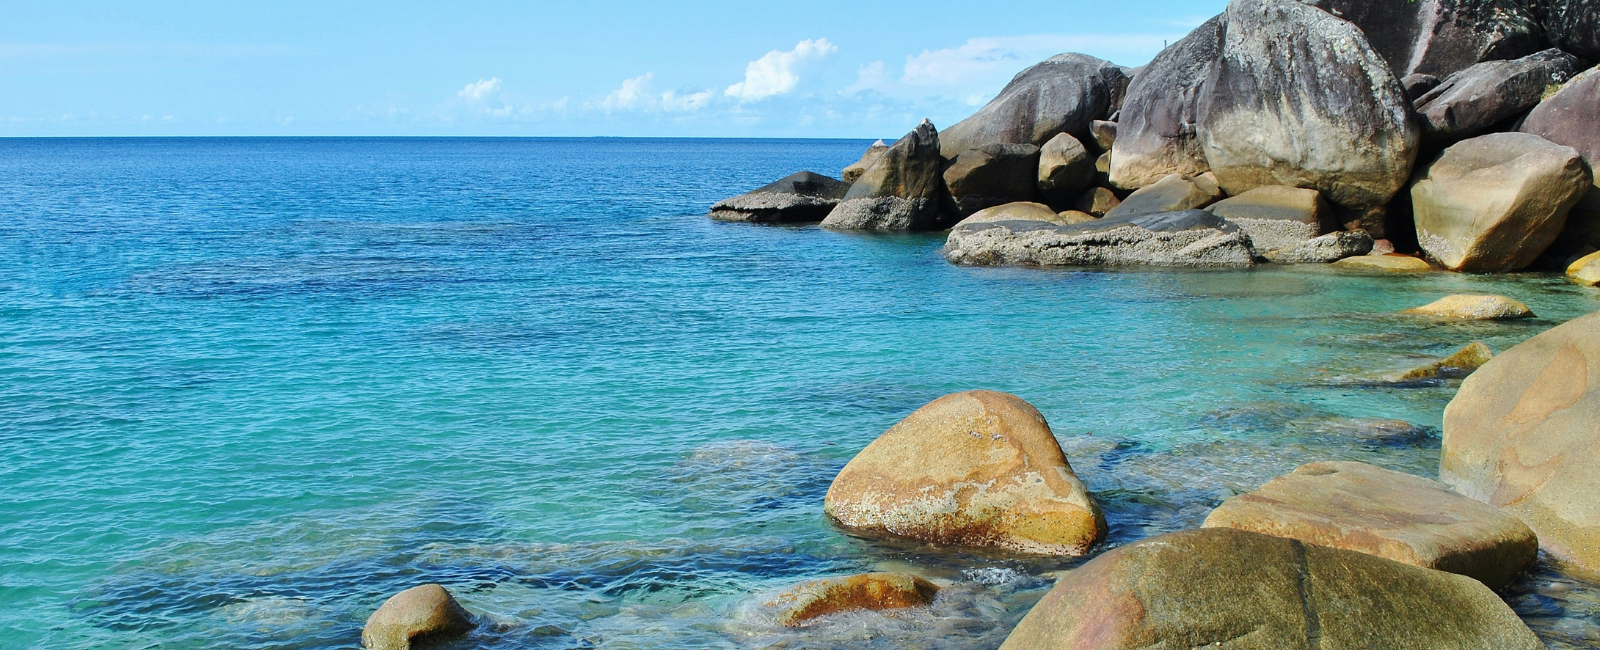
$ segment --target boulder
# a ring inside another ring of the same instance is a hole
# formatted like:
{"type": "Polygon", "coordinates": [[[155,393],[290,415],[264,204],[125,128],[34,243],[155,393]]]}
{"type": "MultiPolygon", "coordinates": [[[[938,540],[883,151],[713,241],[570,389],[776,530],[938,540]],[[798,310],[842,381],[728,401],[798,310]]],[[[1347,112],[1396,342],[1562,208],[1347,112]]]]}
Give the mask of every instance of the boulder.
{"type": "Polygon", "coordinates": [[[1376,51],[1387,61],[1398,77],[1421,73],[1444,77],[1482,61],[1517,58],[1548,47],[1536,15],[1519,2],[1508,0],[1429,0],[1405,2],[1369,2],[1361,0],[1306,0],[1311,4],[1358,26],[1376,51]]]}
{"type": "Polygon", "coordinates": [[[843,169],[841,179],[846,183],[853,183],[861,177],[871,165],[890,147],[880,139],[872,144],[857,162],[843,169]]]}
{"type": "Polygon", "coordinates": [[[1410,192],[1420,248],[1447,268],[1458,271],[1491,272],[1518,270],[1530,265],[1561,233],[1569,210],[1591,186],[1591,175],[1574,148],[1559,146],[1532,134],[1500,132],[1463,141],[1446,149],[1440,157],[1419,172],[1410,192]]]}
{"type": "Polygon", "coordinates": [[[1080,139],[1086,138],[1091,121],[1105,118],[1114,110],[1113,101],[1123,93],[1129,81],[1124,70],[1109,62],[1082,54],[1071,53],[1054,56],[1021,72],[990,102],[971,116],[946,129],[942,137],[944,157],[952,158],[964,151],[998,143],[1044,145],[1058,133],[1069,133],[1080,139]]]}
{"type": "Polygon", "coordinates": [[[876,611],[924,606],[931,604],[940,588],[922,577],[904,573],[869,573],[863,574],[815,580],[803,583],[781,594],[767,604],[775,610],[778,624],[788,627],[798,627],[818,617],[848,611],[870,610],[876,611]]]}
{"type": "Polygon", "coordinates": [[[1219,57],[1213,67],[1200,100],[1197,127],[1206,161],[1229,196],[1262,186],[1279,185],[1317,189],[1333,203],[1358,211],[1383,206],[1406,183],[1418,152],[1419,136],[1398,78],[1355,25],[1295,0],[1233,0],[1225,13],[1227,24],[1219,57]]]}
{"type": "Polygon", "coordinates": [[[1581,284],[1589,286],[1600,286],[1600,251],[1582,257],[1570,264],[1566,270],[1567,275],[1581,284]]]}
{"type": "Polygon", "coordinates": [[[1154,183],[1171,174],[1197,175],[1209,169],[1197,135],[1198,103],[1206,88],[1207,78],[1220,50],[1225,27],[1224,16],[1216,16],[1161,52],[1131,81],[1117,123],[1117,137],[1110,152],[1109,182],[1117,188],[1136,189],[1154,183]]]}
{"type": "Polygon", "coordinates": [[[436,584],[426,584],[405,590],[389,598],[368,618],[362,632],[362,646],[370,650],[411,650],[413,642],[445,639],[464,635],[473,628],[471,616],[444,587],[436,584]]]}
{"type": "Polygon", "coordinates": [[[1412,256],[1396,254],[1370,255],[1347,257],[1334,263],[1335,267],[1344,269],[1390,273],[1417,273],[1433,271],[1432,267],[1424,260],[1412,256]]]}
{"type": "Polygon", "coordinates": [[[822,221],[845,195],[851,185],[834,179],[807,171],[803,171],[739,196],[724,200],[713,205],[709,216],[717,220],[759,223],[798,223],[822,221]]]}
{"type": "Polygon", "coordinates": [[[1256,249],[1262,252],[1295,247],[1330,230],[1334,218],[1332,209],[1316,190],[1279,186],[1268,186],[1253,189],[1210,205],[1207,210],[1236,224],[1250,236],[1256,249]]]}
{"type": "Polygon", "coordinates": [[[1058,213],[1057,220],[1065,225],[1070,225],[1093,222],[1100,218],[1085,212],[1074,210],[1069,210],[1058,213]]]}
{"type": "Polygon", "coordinates": [[[1067,216],[1070,212],[1057,213],[1048,206],[1032,202],[1015,202],[982,210],[963,220],[959,223],[971,225],[975,224],[1020,221],[1038,221],[1066,225],[1077,223],[1067,216]]]}
{"type": "Polygon", "coordinates": [[[997,547],[1032,553],[1079,556],[1104,536],[1107,526],[1099,508],[1076,477],[1042,414],[1017,396],[991,391],[969,391],[940,397],[900,421],[853,458],[836,477],[825,497],[824,512],[846,528],[885,533],[942,544],[997,547]]]}
{"type": "Polygon", "coordinates": [[[1332,263],[1350,257],[1367,255],[1373,248],[1374,240],[1364,229],[1354,231],[1337,231],[1302,241],[1294,245],[1266,251],[1264,255],[1270,261],[1282,264],[1332,263]]]}
{"type": "Polygon", "coordinates": [[[1079,141],[1070,134],[1063,133],[1055,136],[1040,149],[1036,173],[1038,190],[1046,202],[1061,209],[1068,206],[1095,180],[1095,161],[1079,141]]]}
{"type": "Polygon", "coordinates": [[[1416,100],[1415,107],[1421,120],[1425,139],[1431,142],[1445,143],[1475,136],[1490,130],[1496,125],[1537,105],[1548,89],[1566,82],[1582,68],[1576,57],[1556,49],[1550,49],[1515,60],[1481,62],[1448,78],[1438,86],[1416,100]]]}
{"type": "Polygon", "coordinates": [[[1403,564],[1372,555],[1226,528],[1212,528],[1171,533],[1115,548],[1065,574],[1012,631],[1000,650],[1115,650],[1187,648],[1302,650],[1362,650],[1385,647],[1412,650],[1538,650],[1545,646],[1495,593],[1473,578],[1403,564]]]}
{"type": "Polygon", "coordinates": [[[1543,23],[1551,44],[1559,48],[1592,61],[1600,60],[1600,3],[1595,0],[1544,0],[1540,5],[1543,9],[1543,23]]]}
{"type": "Polygon", "coordinates": [[[1596,449],[1600,449],[1600,411],[1600,312],[1559,325],[1503,352],[1467,378],[1445,411],[1440,479],[1463,494],[1501,508],[1520,518],[1537,533],[1542,548],[1553,558],[1590,577],[1600,576],[1600,489],[1600,464],[1596,464],[1596,449]]]}
{"type": "Polygon", "coordinates": [[[1299,467],[1291,473],[1271,480],[1254,491],[1231,498],[1211,512],[1202,526],[1209,528],[1232,528],[1378,556],[1406,564],[1469,576],[1496,590],[1508,584],[1537,559],[1538,543],[1533,531],[1517,519],[1481,502],[1463,497],[1435,481],[1358,462],[1316,462],[1299,467]]]}
{"type": "Polygon", "coordinates": [[[1033,200],[1037,194],[1036,179],[1041,167],[1041,148],[1030,144],[989,144],[977,149],[964,151],[950,162],[942,175],[962,215],[969,215],[985,208],[1012,202],[1033,200]]]}
{"type": "Polygon", "coordinates": [[[1461,378],[1469,375],[1490,361],[1494,356],[1492,350],[1486,345],[1480,342],[1473,342],[1454,353],[1449,357],[1402,372],[1385,376],[1380,383],[1393,384],[1412,384],[1441,379],[1461,378]]]}
{"type": "MultiPolygon", "coordinates": [[[[1533,109],[1522,123],[1519,131],[1540,136],[1554,143],[1575,149],[1589,166],[1592,173],[1600,169],[1600,68],[1595,68],[1578,75],[1562,86],[1560,90],[1533,109]]],[[[1577,254],[1589,248],[1600,249],[1600,174],[1596,174],[1595,185],[1569,213],[1566,227],[1550,250],[1560,255],[1577,254]]]]}
{"type": "Polygon", "coordinates": [[[1134,192],[1107,213],[1107,217],[1131,217],[1168,212],[1178,212],[1205,207],[1221,198],[1221,192],[1213,185],[1200,179],[1171,174],[1157,182],[1134,192]]]}
{"type": "Polygon", "coordinates": [[[1093,187],[1081,194],[1075,202],[1073,207],[1078,211],[1087,213],[1097,216],[1103,216],[1120,204],[1120,199],[1109,189],[1102,187],[1093,187]]]}
{"type": "Polygon", "coordinates": [[[924,120],[919,126],[884,152],[850,188],[841,201],[822,222],[823,227],[845,230],[876,230],[883,231],[938,230],[945,228],[957,218],[943,179],[944,161],[940,154],[939,134],[931,122],[924,120]]]}
{"type": "Polygon", "coordinates": [[[1401,78],[1401,84],[1407,100],[1414,103],[1419,98],[1439,86],[1442,80],[1432,75],[1416,73],[1407,75],[1401,78]]]}
{"type": "Polygon", "coordinates": [[[1428,316],[1438,318],[1458,320],[1501,320],[1531,317],[1535,314],[1523,303],[1503,296],[1487,295],[1456,294],[1450,295],[1423,306],[1407,309],[1400,313],[1428,316]]]}
{"type": "Polygon", "coordinates": [[[1025,221],[963,222],[952,229],[942,253],[952,263],[983,266],[1115,266],[1246,267],[1254,264],[1248,237],[1238,227],[1202,209],[1144,215],[1110,216],[1074,226],[1039,220],[1025,221]]]}
{"type": "Polygon", "coordinates": [[[1094,120],[1090,126],[1090,134],[1101,151],[1110,151],[1114,145],[1116,135],[1117,123],[1113,121],[1099,120],[1094,120]]]}

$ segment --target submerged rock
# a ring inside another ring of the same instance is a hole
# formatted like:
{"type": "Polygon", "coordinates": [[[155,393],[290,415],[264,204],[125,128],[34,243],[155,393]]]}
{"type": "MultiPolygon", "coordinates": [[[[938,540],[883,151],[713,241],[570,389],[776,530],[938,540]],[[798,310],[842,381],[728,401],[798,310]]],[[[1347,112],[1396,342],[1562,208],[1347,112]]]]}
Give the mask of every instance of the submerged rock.
{"type": "Polygon", "coordinates": [[[1460,320],[1499,320],[1524,318],[1534,316],[1533,312],[1523,303],[1503,296],[1457,294],[1448,296],[1426,305],[1405,310],[1400,313],[1460,320]]]}
{"type": "Polygon", "coordinates": [[[931,122],[924,119],[919,126],[884,152],[851,187],[840,202],[823,221],[822,227],[845,230],[876,230],[883,231],[940,230],[955,220],[955,216],[943,178],[944,160],[940,155],[940,136],[931,122]]]}
{"type": "Polygon", "coordinates": [[[1447,378],[1457,378],[1469,375],[1490,361],[1494,356],[1492,350],[1486,345],[1480,342],[1473,342],[1445,358],[1407,371],[1388,376],[1385,383],[1402,384],[1447,378]]]}
{"type": "Polygon", "coordinates": [[[1029,144],[990,144],[977,149],[964,151],[947,166],[942,176],[962,215],[969,215],[983,209],[1012,202],[1033,200],[1037,192],[1036,179],[1040,169],[1041,151],[1039,147],[1029,144]]]}
{"type": "Polygon", "coordinates": [[[1299,541],[1222,528],[1174,532],[1118,547],[1065,574],[1017,626],[1000,650],[1126,650],[1136,648],[1241,648],[1327,650],[1390,648],[1453,650],[1538,650],[1545,646],[1494,592],[1472,578],[1408,565],[1366,554],[1306,544],[1299,541]]]}
{"type": "Polygon", "coordinates": [[[1363,230],[1339,231],[1312,238],[1291,246],[1267,251],[1264,256],[1272,262],[1283,264],[1300,264],[1331,263],[1351,257],[1366,256],[1374,248],[1374,241],[1369,233],[1363,230]]]}
{"type": "Polygon", "coordinates": [[[878,140],[867,149],[858,161],[845,168],[842,172],[841,179],[846,183],[853,183],[861,177],[871,165],[890,148],[883,140],[878,140]]]}
{"type": "Polygon", "coordinates": [[[1505,0],[1440,0],[1404,2],[1368,2],[1361,0],[1308,0],[1311,4],[1360,27],[1372,47],[1388,62],[1398,77],[1420,73],[1445,77],[1481,61],[1517,58],[1548,47],[1536,16],[1522,4],[1505,0]]]}
{"type": "Polygon", "coordinates": [[[1178,212],[1205,207],[1221,198],[1221,191],[1213,184],[1200,179],[1171,174],[1133,193],[1105,214],[1109,218],[1123,218],[1170,212],[1178,212]]]}
{"type": "Polygon", "coordinates": [[[942,254],[952,263],[985,266],[1128,266],[1245,267],[1254,264],[1247,237],[1238,227],[1202,209],[1134,216],[1110,216],[1083,224],[1067,225],[1039,220],[1019,221],[962,222],[952,229],[942,254]]]}
{"type": "Polygon", "coordinates": [[[1406,564],[1470,576],[1493,588],[1503,587],[1535,561],[1539,544],[1532,530],[1515,518],[1480,502],[1461,496],[1435,481],[1358,462],[1313,462],[1272,480],[1254,491],[1227,500],[1208,516],[1203,527],[1237,529],[1378,556],[1406,564]]]}
{"type": "Polygon", "coordinates": [[[803,171],[739,196],[724,200],[713,205],[709,216],[717,220],[759,223],[799,223],[822,221],[839,202],[850,188],[849,184],[811,172],[803,171]]]}
{"type": "Polygon", "coordinates": [[[792,627],[800,626],[818,617],[847,611],[866,610],[876,611],[924,606],[931,604],[940,588],[919,576],[902,573],[869,573],[856,575],[822,579],[803,583],[781,594],[767,605],[778,610],[777,621],[781,626],[792,627]]]}
{"type": "Polygon", "coordinates": [[[1095,161],[1079,141],[1070,134],[1062,133],[1053,138],[1040,150],[1037,171],[1037,187],[1045,202],[1056,208],[1068,207],[1093,182],[1096,172],[1095,161]]]}
{"type": "Polygon", "coordinates": [[[1417,99],[1415,105],[1422,122],[1425,139],[1436,142],[1449,142],[1482,134],[1497,124],[1537,105],[1548,89],[1566,82],[1581,69],[1581,63],[1574,57],[1554,48],[1511,61],[1490,61],[1477,64],[1444,80],[1442,84],[1417,99]]]}
{"type": "Polygon", "coordinates": [[[945,544],[1000,547],[1023,552],[1080,556],[1105,535],[1106,525],[1099,509],[1070,467],[1042,414],[1014,395],[989,391],[970,391],[940,397],[900,421],[853,458],[836,477],[825,498],[824,512],[843,526],[945,544]]]}
{"type": "Polygon", "coordinates": [[[1028,144],[1042,146],[1059,133],[1068,133],[1080,138],[1087,137],[1090,123],[1108,116],[1114,109],[1114,100],[1122,95],[1129,82],[1124,70],[1109,62],[1086,55],[1072,53],[1054,56],[1017,74],[995,98],[971,116],[946,129],[942,136],[943,155],[950,159],[964,151],[992,144],[1028,144]]]}
{"type": "Polygon", "coordinates": [[[1316,190],[1279,186],[1269,186],[1253,189],[1210,205],[1207,210],[1236,224],[1250,236],[1257,251],[1268,252],[1279,249],[1293,248],[1322,235],[1333,221],[1333,210],[1316,190]]]}
{"type": "Polygon", "coordinates": [[[413,642],[445,639],[463,635],[473,628],[471,616],[444,587],[436,584],[426,584],[405,590],[389,598],[368,618],[362,632],[362,646],[370,650],[411,650],[413,642]]]}
{"type": "Polygon", "coordinates": [[[1384,255],[1374,255],[1354,256],[1341,259],[1334,263],[1335,267],[1352,270],[1356,270],[1389,273],[1422,273],[1434,270],[1426,261],[1413,256],[1394,254],[1384,255]]]}
{"type": "MultiPolygon", "coordinates": [[[[1593,68],[1573,78],[1552,96],[1542,102],[1527,115],[1519,130],[1542,137],[1556,144],[1574,148],[1588,165],[1592,173],[1600,169],[1600,68],[1593,68]]],[[[1596,174],[1595,184],[1569,213],[1565,228],[1550,250],[1559,255],[1577,254],[1591,248],[1600,250],[1600,174],[1596,174]]]]}
{"type": "Polygon", "coordinates": [[[1209,170],[1196,130],[1200,103],[1212,65],[1220,53],[1225,26],[1225,16],[1217,16],[1198,27],[1185,37],[1160,52],[1131,81],[1117,124],[1117,137],[1110,152],[1109,182],[1121,189],[1137,189],[1154,183],[1171,174],[1194,176],[1209,170]]]}
{"type": "Polygon", "coordinates": [[[1456,143],[1418,174],[1411,191],[1418,240],[1423,250],[1451,271],[1498,272],[1524,269],[1549,247],[1562,230],[1569,210],[1592,184],[1592,177],[1576,151],[1526,133],[1496,133],[1456,143]]]}
{"type": "Polygon", "coordinates": [[[1596,508],[1595,494],[1600,494],[1600,467],[1594,454],[1600,444],[1600,354],[1600,312],[1562,324],[1509,349],[1469,377],[1445,410],[1440,479],[1461,493],[1503,509],[1519,517],[1537,533],[1543,550],[1588,577],[1600,576],[1600,508],[1596,508]]]}

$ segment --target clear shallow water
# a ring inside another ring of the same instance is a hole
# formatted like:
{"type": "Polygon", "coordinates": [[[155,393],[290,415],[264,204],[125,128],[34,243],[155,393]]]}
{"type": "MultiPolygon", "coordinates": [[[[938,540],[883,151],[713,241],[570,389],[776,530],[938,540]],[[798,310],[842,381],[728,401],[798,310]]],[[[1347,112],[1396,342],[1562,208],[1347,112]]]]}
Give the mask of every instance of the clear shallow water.
{"type": "MultiPolygon", "coordinates": [[[[881,431],[926,401],[955,390],[987,388],[1016,392],[1046,413],[1077,471],[1107,508],[1114,544],[1196,525],[1216,502],[1308,461],[1347,457],[1426,475],[1437,467],[1437,426],[1455,386],[1371,387],[1358,378],[1483,340],[1498,350],[1600,306],[1600,294],[1549,276],[1372,277],[1313,268],[1215,272],[1084,272],[955,268],[938,257],[941,235],[857,236],[806,228],[715,224],[702,216],[709,203],[803,168],[832,173],[854,160],[867,142],[608,140],[0,140],[0,459],[0,648],[353,648],[363,619],[389,593],[422,581],[443,582],[491,622],[462,648],[994,648],[1069,561],[1012,557],[845,536],[822,520],[820,501],[835,471],[881,431]],[[845,617],[799,633],[772,628],[760,602],[795,580],[874,568],[909,568],[949,584],[931,611],[845,617]],[[1440,326],[1391,314],[1453,292],[1501,292],[1531,304],[1539,320],[1440,326]]],[[[1543,569],[1505,595],[1554,648],[1600,645],[1600,591],[1543,569]]]]}

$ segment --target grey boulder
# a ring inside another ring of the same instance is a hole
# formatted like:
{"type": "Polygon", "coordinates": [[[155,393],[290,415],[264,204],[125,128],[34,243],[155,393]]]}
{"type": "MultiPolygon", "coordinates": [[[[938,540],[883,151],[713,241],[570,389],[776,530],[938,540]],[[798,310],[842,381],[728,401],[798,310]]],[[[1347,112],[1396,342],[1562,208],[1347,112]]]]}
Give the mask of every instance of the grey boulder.
{"type": "Polygon", "coordinates": [[[860,178],[871,165],[888,150],[889,146],[879,139],[867,149],[858,161],[845,168],[842,172],[841,179],[846,183],[853,183],[860,178]]]}
{"type": "Polygon", "coordinates": [[[952,263],[979,266],[1124,266],[1247,267],[1253,264],[1248,238],[1238,227],[1201,209],[1178,212],[1105,218],[1078,224],[1064,224],[1041,216],[1024,220],[970,218],[953,227],[943,251],[945,258],[952,263]]]}
{"type": "Polygon", "coordinates": [[[944,171],[943,178],[962,215],[969,215],[985,208],[1020,201],[1032,201],[1036,193],[1035,177],[1039,171],[1041,152],[1039,147],[1029,144],[989,144],[977,149],[964,151],[951,161],[944,171]]]}
{"type": "Polygon", "coordinates": [[[823,220],[846,194],[850,185],[832,178],[807,171],[802,171],[747,193],[718,202],[711,208],[710,217],[717,220],[759,223],[796,223],[815,222],[823,220]]]}
{"type": "Polygon", "coordinates": [[[1269,186],[1254,189],[1210,205],[1207,210],[1236,224],[1250,236],[1257,251],[1263,253],[1279,249],[1294,248],[1329,231],[1334,219],[1333,210],[1316,190],[1278,186],[1269,186]]]}
{"type": "Polygon", "coordinates": [[[1498,124],[1538,104],[1548,88],[1565,83],[1580,70],[1581,63],[1571,55],[1556,49],[1549,49],[1516,60],[1479,63],[1448,78],[1437,87],[1417,99],[1415,105],[1423,126],[1425,138],[1432,142],[1451,142],[1485,133],[1498,124]]]}
{"type": "Polygon", "coordinates": [[[1083,54],[1069,53],[1052,57],[1019,73],[995,98],[971,116],[946,129],[942,136],[944,156],[950,159],[964,151],[998,143],[1043,145],[1058,133],[1070,133],[1077,137],[1087,137],[1090,122],[1108,117],[1127,87],[1128,77],[1123,69],[1109,62],[1083,54]]]}
{"type": "Polygon", "coordinates": [[[1062,133],[1054,137],[1040,149],[1037,170],[1037,188],[1047,204],[1062,209],[1071,206],[1074,200],[1094,181],[1096,172],[1096,161],[1079,141],[1070,134],[1062,133]]]}
{"type": "Polygon", "coordinates": [[[1592,61],[1600,60],[1600,0],[1543,0],[1542,5],[1544,26],[1551,44],[1559,48],[1592,61]]]}
{"type": "Polygon", "coordinates": [[[931,122],[924,120],[919,126],[884,152],[850,188],[841,201],[822,222],[823,227],[844,230],[908,231],[915,230],[941,230],[954,221],[955,211],[943,179],[944,161],[939,152],[939,134],[931,122]]]}
{"type": "MultiPolygon", "coordinates": [[[[1559,91],[1532,110],[1522,124],[1520,131],[1540,136],[1554,143],[1574,148],[1594,172],[1600,169],[1600,68],[1595,68],[1578,75],[1564,85],[1559,91]]],[[[1565,229],[1550,250],[1562,258],[1592,249],[1600,249],[1600,178],[1596,178],[1596,184],[1570,212],[1565,229]]]]}
{"type": "Polygon", "coordinates": [[[1194,176],[1210,170],[1197,135],[1198,108],[1212,65],[1219,55],[1225,28],[1225,17],[1219,15],[1209,20],[1160,53],[1132,79],[1116,123],[1117,135],[1110,152],[1109,183],[1121,189],[1139,189],[1171,174],[1194,176]]]}
{"type": "Polygon", "coordinates": [[[1302,241],[1289,246],[1265,251],[1264,256],[1270,261],[1281,264],[1305,264],[1332,263],[1347,258],[1367,255],[1373,250],[1375,242],[1371,235],[1363,230],[1332,232],[1302,241]]]}
{"type": "Polygon", "coordinates": [[[1547,47],[1537,16],[1523,4],[1514,0],[1416,0],[1393,2],[1375,2],[1368,0],[1306,0],[1310,4],[1357,25],[1376,51],[1388,62],[1398,77],[1419,73],[1444,77],[1483,61],[1518,58],[1547,47]]]}

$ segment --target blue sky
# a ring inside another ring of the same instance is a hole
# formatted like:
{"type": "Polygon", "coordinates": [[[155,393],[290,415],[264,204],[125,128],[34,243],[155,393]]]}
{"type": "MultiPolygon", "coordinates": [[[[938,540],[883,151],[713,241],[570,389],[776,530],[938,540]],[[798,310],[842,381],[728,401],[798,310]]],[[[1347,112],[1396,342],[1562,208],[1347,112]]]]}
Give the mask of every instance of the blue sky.
{"type": "Polygon", "coordinates": [[[0,136],[169,135],[466,135],[817,137],[894,137],[926,116],[942,127],[965,116],[988,99],[1016,72],[1057,52],[1077,51],[1136,66],[1225,6],[1222,1],[1178,2],[1173,0],[965,2],[700,2],[682,5],[604,0],[565,2],[177,2],[164,0],[12,3],[0,25],[0,136]]]}

